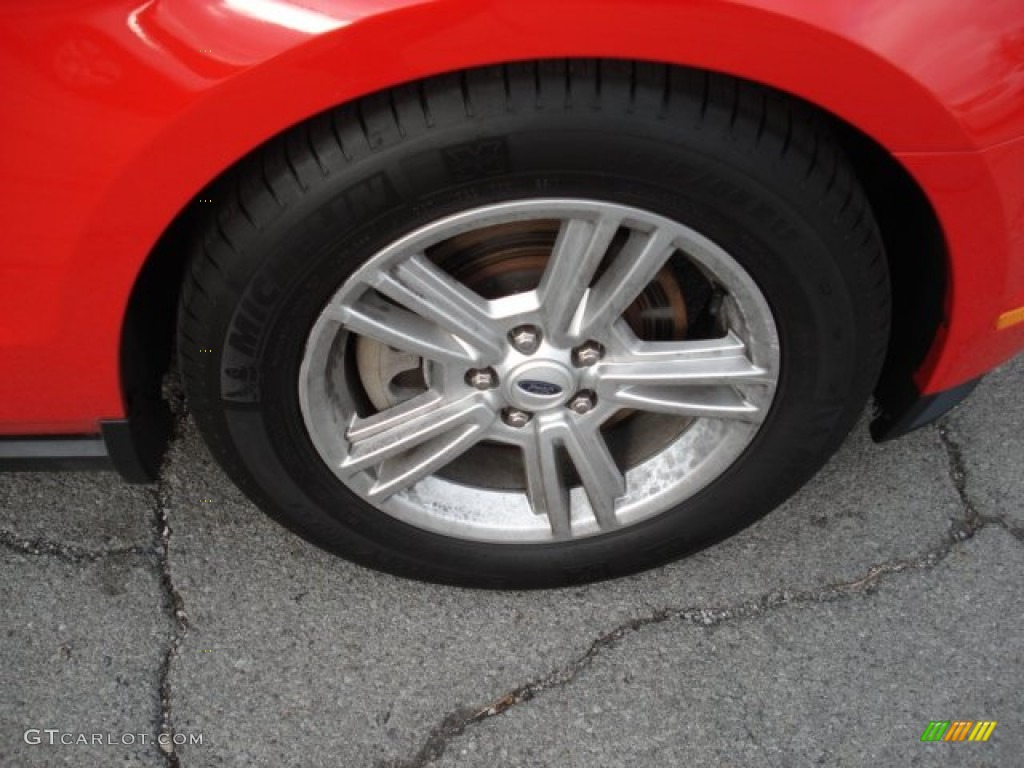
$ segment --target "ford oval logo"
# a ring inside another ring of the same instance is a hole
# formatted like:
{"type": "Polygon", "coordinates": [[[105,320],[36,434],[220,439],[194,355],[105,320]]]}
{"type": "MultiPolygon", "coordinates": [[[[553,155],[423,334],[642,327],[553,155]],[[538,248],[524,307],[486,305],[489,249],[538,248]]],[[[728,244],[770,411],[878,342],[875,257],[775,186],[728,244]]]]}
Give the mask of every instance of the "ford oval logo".
{"type": "Polygon", "coordinates": [[[561,387],[553,383],[537,380],[521,380],[517,382],[517,386],[525,392],[529,394],[548,397],[559,395],[563,391],[561,387]]]}

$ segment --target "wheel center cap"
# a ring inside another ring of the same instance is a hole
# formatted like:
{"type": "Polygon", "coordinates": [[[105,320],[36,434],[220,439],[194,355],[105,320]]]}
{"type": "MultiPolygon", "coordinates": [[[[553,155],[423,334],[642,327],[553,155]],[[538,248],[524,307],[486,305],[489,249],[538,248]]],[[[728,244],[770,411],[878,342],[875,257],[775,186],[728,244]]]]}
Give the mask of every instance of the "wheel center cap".
{"type": "Polygon", "coordinates": [[[516,367],[506,379],[505,395],[509,402],[519,408],[531,411],[538,411],[561,406],[570,398],[574,391],[575,378],[567,367],[557,362],[546,360],[533,360],[516,367]]]}
{"type": "Polygon", "coordinates": [[[516,383],[517,387],[529,395],[533,395],[541,397],[553,397],[559,395],[564,389],[557,384],[545,381],[521,378],[516,383]]]}

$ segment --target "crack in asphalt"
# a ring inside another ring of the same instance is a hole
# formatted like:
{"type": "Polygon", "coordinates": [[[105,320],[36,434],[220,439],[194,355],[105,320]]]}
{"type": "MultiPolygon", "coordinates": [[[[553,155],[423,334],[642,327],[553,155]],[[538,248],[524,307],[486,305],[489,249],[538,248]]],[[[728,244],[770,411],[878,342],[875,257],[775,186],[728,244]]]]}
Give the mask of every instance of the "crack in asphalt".
{"type": "Polygon", "coordinates": [[[968,492],[969,475],[961,444],[954,438],[953,429],[944,418],[936,426],[940,440],[947,454],[949,465],[949,474],[965,514],[965,519],[973,524],[994,525],[1001,528],[1020,542],[1024,544],[1024,529],[1014,525],[1004,517],[997,515],[985,515],[979,512],[968,492]]]}
{"type": "Polygon", "coordinates": [[[731,607],[719,608],[661,608],[648,615],[631,619],[599,635],[582,654],[565,665],[509,691],[485,706],[461,707],[447,714],[432,730],[412,758],[384,760],[375,763],[376,768],[424,768],[442,757],[449,744],[470,728],[486,720],[497,717],[545,692],[569,686],[602,654],[616,649],[627,637],[649,627],[673,621],[701,628],[712,628],[726,622],[759,617],[783,606],[826,603],[873,594],[879,582],[885,577],[911,570],[929,570],[943,560],[964,537],[951,531],[941,546],[914,560],[897,560],[871,567],[865,575],[855,580],[830,585],[818,590],[802,591],[777,590],[731,607]]]}
{"type": "Polygon", "coordinates": [[[967,491],[967,469],[961,446],[953,436],[951,428],[946,420],[942,420],[935,427],[947,455],[949,467],[949,475],[958,496],[961,506],[965,513],[965,519],[969,521],[975,521],[981,518],[967,491]]]}
{"type": "MultiPolygon", "coordinates": [[[[161,606],[171,625],[170,637],[159,669],[158,686],[159,710],[157,714],[157,728],[166,743],[158,742],[159,749],[165,758],[168,768],[181,768],[181,760],[174,746],[173,693],[170,677],[171,669],[190,627],[189,619],[185,609],[184,600],[173,581],[170,564],[170,544],[173,531],[168,520],[169,494],[161,467],[155,487],[150,490],[154,503],[153,519],[159,581],[161,589],[161,606]]],[[[175,419],[171,443],[179,439],[183,432],[187,415],[180,386],[168,376],[164,383],[164,395],[171,406],[175,419]]]]}
{"type": "Polygon", "coordinates": [[[1004,518],[998,517],[986,518],[987,522],[1000,527],[1022,544],[1024,544],[1024,527],[1016,526],[1012,524],[1004,518]]]}
{"type": "Polygon", "coordinates": [[[446,715],[430,732],[412,757],[376,761],[375,768],[423,768],[441,758],[450,744],[472,727],[486,720],[500,716],[548,691],[561,689],[573,684],[598,656],[616,649],[627,638],[649,627],[673,621],[700,628],[712,628],[727,622],[761,617],[781,607],[815,605],[874,595],[882,580],[909,571],[929,571],[945,560],[959,544],[973,538],[991,524],[1015,534],[1002,519],[979,515],[967,492],[967,474],[960,448],[944,423],[936,428],[949,461],[949,476],[964,512],[964,518],[951,520],[947,533],[937,546],[914,558],[902,558],[871,566],[863,576],[854,580],[834,583],[814,590],[775,590],[755,599],[724,608],[661,608],[622,623],[594,639],[584,653],[562,666],[511,690],[484,706],[459,707],[446,715]]]}
{"type": "Polygon", "coordinates": [[[19,554],[53,557],[72,564],[90,563],[107,557],[126,556],[151,556],[155,553],[152,547],[134,546],[95,550],[88,549],[49,540],[43,537],[31,538],[22,537],[12,531],[0,528],[0,546],[19,554]]]}
{"type": "Polygon", "coordinates": [[[152,491],[155,504],[154,512],[155,534],[157,538],[158,568],[162,607],[172,626],[170,638],[159,669],[158,686],[159,707],[157,729],[166,743],[158,742],[161,751],[165,757],[169,768],[181,768],[180,757],[176,752],[173,740],[175,734],[172,711],[172,687],[170,679],[171,668],[189,628],[189,622],[182,597],[173,583],[169,560],[172,530],[168,521],[165,489],[162,479],[152,491]]]}

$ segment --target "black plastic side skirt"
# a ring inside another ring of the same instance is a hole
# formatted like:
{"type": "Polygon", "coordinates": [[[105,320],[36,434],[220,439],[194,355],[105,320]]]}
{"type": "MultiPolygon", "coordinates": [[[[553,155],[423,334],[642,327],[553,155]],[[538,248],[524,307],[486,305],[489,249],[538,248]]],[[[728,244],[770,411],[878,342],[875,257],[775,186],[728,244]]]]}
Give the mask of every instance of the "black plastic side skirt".
{"type": "Polygon", "coordinates": [[[0,471],[46,471],[113,470],[103,437],[59,436],[36,436],[32,437],[0,437],[0,471]]]}
{"type": "Polygon", "coordinates": [[[112,464],[128,483],[142,484],[156,482],[162,459],[173,432],[173,419],[167,403],[158,397],[138,395],[129,404],[129,419],[101,421],[101,430],[112,464]]]}
{"type": "Polygon", "coordinates": [[[158,401],[141,407],[132,407],[131,419],[105,420],[100,422],[101,432],[100,436],[41,436],[0,438],[0,471],[77,471],[116,470],[129,483],[146,484],[156,481],[162,458],[171,435],[172,419],[165,403],[158,401]]]}
{"type": "Polygon", "coordinates": [[[870,426],[871,437],[877,442],[884,442],[898,438],[914,430],[935,422],[963,401],[975,388],[982,379],[979,377],[948,390],[928,395],[921,395],[913,385],[908,383],[899,393],[889,390],[883,398],[882,393],[875,393],[880,406],[880,411],[870,426]]]}

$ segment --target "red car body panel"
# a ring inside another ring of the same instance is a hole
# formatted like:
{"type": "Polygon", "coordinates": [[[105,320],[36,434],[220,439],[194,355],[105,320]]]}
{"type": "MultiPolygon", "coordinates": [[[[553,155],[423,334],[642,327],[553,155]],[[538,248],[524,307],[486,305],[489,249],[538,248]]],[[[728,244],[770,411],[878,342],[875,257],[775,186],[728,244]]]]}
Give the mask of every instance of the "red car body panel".
{"type": "Polygon", "coordinates": [[[1024,304],[1024,0],[735,0],[62,0],[27,1],[0,6],[0,113],[3,251],[0,255],[0,434],[96,433],[100,420],[125,416],[119,369],[119,346],[128,298],[142,265],[167,227],[210,181],[242,156],[284,129],[325,109],[377,90],[438,73],[485,64],[551,57],[608,57],[695,66],[755,80],[806,99],[857,127],[896,157],[924,190],[939,218],[951,258],[945,324],[914,380],[923,394],[951,388],[982,374],[1024,347],[1024,323],[997,330],[998,316],[1024,304]]]}

